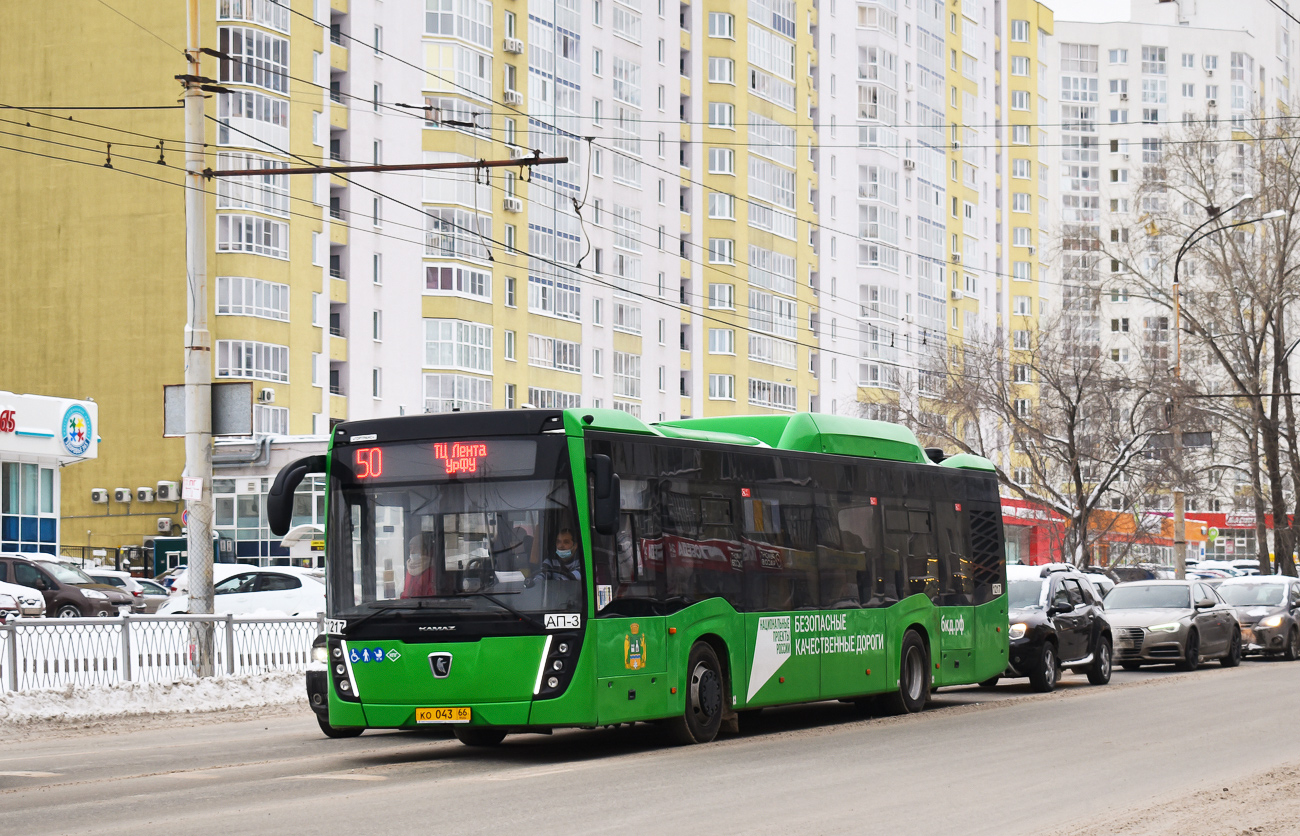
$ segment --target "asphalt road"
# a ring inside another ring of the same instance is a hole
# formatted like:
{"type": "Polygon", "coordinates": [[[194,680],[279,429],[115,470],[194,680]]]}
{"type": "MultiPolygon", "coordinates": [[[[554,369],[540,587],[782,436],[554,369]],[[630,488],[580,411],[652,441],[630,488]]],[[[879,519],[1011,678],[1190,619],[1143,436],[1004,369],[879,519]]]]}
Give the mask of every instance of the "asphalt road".
{"type": "Polygon", "coordinates": [[[1213,666],[1193,674],[1117,671],[1111,685],[1096,688],[1071,675],[1053,695],[1033,695],[1024,684],[939,691],[926,713],[902,718],[863,719],[848,705],[829,703],[767,711],[743,724],[742,733],[705,746],[669,747],[651,725],[511,737],[500,749],[478,750],[425,733],[368,733],[352,740],[327,740],[309,715],[191,726],[181,717],[172,726],[31,739],[0,746],[0,818],[12,834],[430,834],[744,833],[1040,834],[1185,798],[1206,798],[1263,771],[1300,763],[1300,726],[1294,720],[1300,663],[1248,661],[1233,671],[1213,666]]]}

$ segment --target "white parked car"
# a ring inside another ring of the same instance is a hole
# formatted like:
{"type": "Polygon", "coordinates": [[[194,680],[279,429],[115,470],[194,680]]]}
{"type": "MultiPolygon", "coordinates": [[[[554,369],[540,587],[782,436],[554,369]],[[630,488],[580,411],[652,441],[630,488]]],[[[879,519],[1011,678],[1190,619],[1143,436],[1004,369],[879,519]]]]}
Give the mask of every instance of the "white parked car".
{"type": "MultiPolygon", "coordinates": [[[[274,614],[315,616],[325,610],[325,586],[318,570],[308,570],[292,567],[260,567],[238,566],[239,571],[220,580],[214,586],[214,613],[222,615],[243,615],[274,614]]],[[[176,593],[158,609],[158,615],[189,613],[189,596],[185,593],[176,593]]]]}
{"type": "MultiPolygon", "coordinates": [[[[32,588],[12,583],[0,582],[0,608],[13,614],[9,618],[19,617],[32,618],[44,615],[46,608],[46,603],[44,597],[40,591],[32,588]],[[9,600],[13,602],[11,606],[9,600]]],[[[5,616],[0,616],[1,622],[5,616]]]]}
{"type": "MultiPolygon", "coordinates": [[[[213,563],[213,583],[218,583],[233,575],[256,567],[251,567],[245,564],[213,563]]],[[[189,568],[184,568],[175,576],[174,580],[170,585],[170,593],[174,596],[178,594],[187,594],[189,590],[189,568]]]]}

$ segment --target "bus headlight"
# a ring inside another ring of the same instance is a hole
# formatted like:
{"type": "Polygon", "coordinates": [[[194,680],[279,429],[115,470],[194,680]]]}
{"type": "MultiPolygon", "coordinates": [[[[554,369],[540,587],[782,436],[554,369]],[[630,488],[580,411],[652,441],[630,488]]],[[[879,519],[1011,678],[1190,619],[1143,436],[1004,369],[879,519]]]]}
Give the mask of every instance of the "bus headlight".
{"type": "Polygon", "coordinates": [[[316,645],[312,647],[311,656],[313,662],[323,664],[328,663],[328,649],[323,645],[316,645]]]}
{"type": "Polygon", "coordinates": [[[1023,638],[1027,629],[1027,623],[1018,623],[1010,625],[1008,637],[1013,640],[1023,638]]]}

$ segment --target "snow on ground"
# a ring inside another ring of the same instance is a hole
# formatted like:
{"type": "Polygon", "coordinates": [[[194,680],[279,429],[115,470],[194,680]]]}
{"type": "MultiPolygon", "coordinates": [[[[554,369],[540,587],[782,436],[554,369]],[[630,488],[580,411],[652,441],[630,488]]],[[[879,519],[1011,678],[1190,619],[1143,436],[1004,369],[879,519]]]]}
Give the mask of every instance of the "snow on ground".
{"type": "Polygon", "coordinates": [[[70,685],[58,688],[0,694],[0,736],[5,728],[52,721],[78,723],[108,719],[157,715],[179,715],[228,710],[290,705],[305,702],[305,678],[302,672],[273,672],[251,675],[197,679],[169,683],[133,682],[91,686],[70,685]]]}

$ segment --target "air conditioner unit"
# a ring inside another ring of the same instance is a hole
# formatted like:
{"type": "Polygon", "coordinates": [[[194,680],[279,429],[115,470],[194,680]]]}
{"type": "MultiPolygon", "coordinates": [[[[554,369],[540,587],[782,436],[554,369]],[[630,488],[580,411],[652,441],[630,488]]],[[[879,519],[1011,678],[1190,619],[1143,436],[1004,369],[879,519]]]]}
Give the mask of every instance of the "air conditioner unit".
{"type": "Polygon", "coordinates": [[[156,525],[156,529],[159,534],[171,534],[173,527],[173,519],[166,517],[157,518],[156,525]]]}
{"type": "Polygon", "coordinates": [[[1029,245],[1028,248],[1028,252],[1030,255],[1034,255],[1036,250],[1036,249],[1033,245],[1029,245]]]}
{"type": "Polygon", "coordinates": [[[260,388],[258,396],[258,402],[264,404],[270,404],[274,403],[276,394],[274,388],[260,388]]]}
{"type": "Polygon", "coordinates": [[[507,89],[504,94],[504,99],[507,104],[514,105],[521,105],[523,102],[523,96],[520,91],[507,89]]]}
{"type": "Polygon", "coordinates": [[[1215,99],[1211,99],[1207,100],[1207,107],[1213,108],[1217,106],[1217,103],[1215,99]]]}
{"type": "Polygon", "coordinates": [[[961,263],[961,253],[952,253],[951,258],[952,263],[957,264],[961,263]]]}
{"type": "Polygon", "coordinates": [[[1120,96],[1120,101],[1122,102],[1126,102],[1130,99],[1129,98],[1127,93],[1121,93],[1120,96]]]}
{"type": "Polygon", "coordinates": [[[133,491],[129,488],[116,488],[114,491],[114,498],[116,502],[129,504],[133,498],[133,491]]]}
{"type": "Polygon", "coordinates": [[[953,151],[961,149],[961,142],[955,140],[951,143],[953,151]]]}
{"type": "Polygon", "coordinates": [[[151,502],[155,501],[155,491],[153,488],[141,486],[136,489],[136,500],[140,502],[151,502]]]}
{"type": "Polygon", "coordinates": [[[963,291],[954,288],[951,292],[951,299],[955,301],[961,301],[964,297],[963,291]]]}
{"type": "Polygon", "coordinates": [[[95,504],[106,504],[108,501],[109,493],[107,489],[99,488],[93,488],[91,491],[91,501],[95,504]]]}
{"type": "Polygon", "coordinates": [[[521,212],[523,207],[521,198],[508,196],[503,199],[503,206],[506,211],[516,213],[521,212]]]}
{"type": "Polygon", "coordinates": [[[916,165],[915,160],[905,158],[903,161],[903,165],[904,169],[909,171],[914,170],[916,165]]]}
{"type": "Polygon", "coordinates": [[[180,494],[178,482],[166,481],[159,481],[156,485],[156,497],[158,501],[177,502],[180,498],[180,494]]]}
{"type": "Polygon", "coordinates": [[[1207,77],[1213,77],[1214,75],[1214,70],[1212,69],[1207,69],[1206,71],[1207,77]]]}
{"type": "Polygon", "coordinates": [[[523,43],[520,39],[508,37],[504,39],[504,51],[508,53],[517,54],[523,53],[523,43]]]}
{"type": "Polygon", "coordinates": [[[527,150],[521,146],[511,145],[507,145],[507,152],[509,157],[513,159],[517,159],[525,157],[527,154],[527,150]]]}
{"type": "Polygon", "coordinates": [[[1123,159],[1126,161],[1130,159],[1130,155],[1126,153],[1126,154],[1123,155],[1123,159]]]}
{"type": "Polygon", "coordinates": [[[151,550],[155,547],[156,538],[147,536],[142,538],[142,547],[145,549],[151,550]]]}
{"type": "Polygon", "coordinates": [[[912,314],[901,314],[900,321],[907,324],[910,324],[914,322],[914,318],[912,314]]]}

